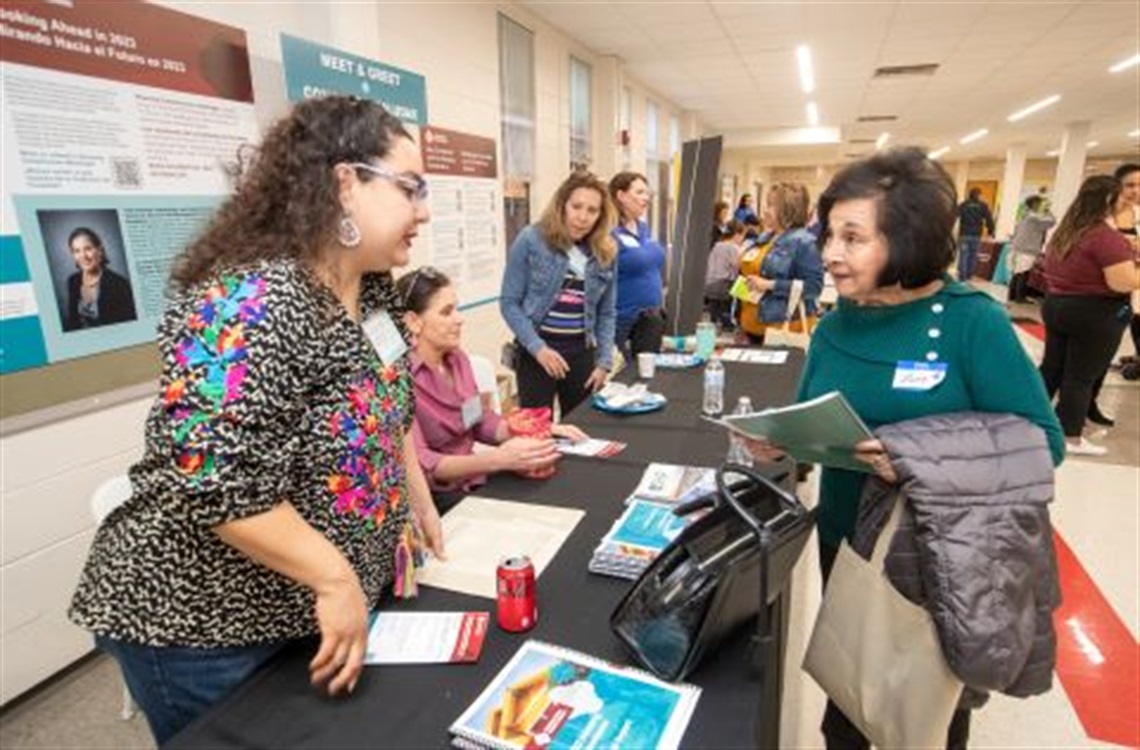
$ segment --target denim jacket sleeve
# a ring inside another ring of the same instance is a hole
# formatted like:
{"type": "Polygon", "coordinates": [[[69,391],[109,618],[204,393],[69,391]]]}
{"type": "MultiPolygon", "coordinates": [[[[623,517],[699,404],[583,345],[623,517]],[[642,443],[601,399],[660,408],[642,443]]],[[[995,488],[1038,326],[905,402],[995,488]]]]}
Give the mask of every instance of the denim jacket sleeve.
{"type": "Polygon", "coordinates": [[[517,236],[509,254],[501,288],[500,301],[501,314],[519,342],[534,356],[545,345],[523,307],[529,280],[529,267],[528,256],[536,250],[533,230],[528,227],[517,236]]]}
{"type": "Polygon", "coordinates": [[[601,297],[596,311],[597,353],[597,366],[606,370],[612,369],[613,363],[613,354],[616,326],[616,259],[601,297]]]}
{"type": "Polygon", "coordinates": [[[823,289],[824,275],[820,253],[813,239],[805,233],[805,237],[796,237],[791,268],[787,278],[776,279],[775,289],[785,298],[789,295],[793,280],[800,279],[804,282],[803,298],[810,314],[814,306],[814,302],[820,295],[823,289]]]}

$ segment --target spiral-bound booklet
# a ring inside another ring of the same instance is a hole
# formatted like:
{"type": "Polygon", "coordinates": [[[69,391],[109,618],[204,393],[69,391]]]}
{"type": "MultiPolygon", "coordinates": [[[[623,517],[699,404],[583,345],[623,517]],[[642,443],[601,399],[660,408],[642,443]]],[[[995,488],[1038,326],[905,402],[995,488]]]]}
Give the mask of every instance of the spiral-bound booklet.
{"type": "Polygon", "coordinates": [[[700,689],[692,685],[666,683],[643,671],[610,663],[576,651],[532,640],[526,642],[468,709],[450,728],[454,747],[511,750],[518,748],[549,748],[553,750],[575,748],[661,748],[665,750],[678,747],[700,696],[700,689]]]}

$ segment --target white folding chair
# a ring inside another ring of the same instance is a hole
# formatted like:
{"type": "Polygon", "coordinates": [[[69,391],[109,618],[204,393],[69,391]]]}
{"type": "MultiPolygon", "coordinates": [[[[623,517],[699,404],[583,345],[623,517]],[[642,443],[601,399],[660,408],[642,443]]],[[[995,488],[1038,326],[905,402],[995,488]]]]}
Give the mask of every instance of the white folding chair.
{"type": "MultiPolygon", "coordinates": [[[[104,481],[94,491],[91,498],[91,513],[97,525],[101,524],[112,511],[130,498],[132,491],[130,480],[127,475],[119,475],[104,481]]],[[[135,706],[124,680],[122,695],[121,719],[125,721],[132,719],[135,712],[135,706]]]]}
{"type": "Polygon", "coordinates": [[[481,355],[469,353],[468,357],[470,361],[478,391],[489,394],[492,410],[497,414],[501,414],[502,408],[495,370],[491,360],[481,355]]]}

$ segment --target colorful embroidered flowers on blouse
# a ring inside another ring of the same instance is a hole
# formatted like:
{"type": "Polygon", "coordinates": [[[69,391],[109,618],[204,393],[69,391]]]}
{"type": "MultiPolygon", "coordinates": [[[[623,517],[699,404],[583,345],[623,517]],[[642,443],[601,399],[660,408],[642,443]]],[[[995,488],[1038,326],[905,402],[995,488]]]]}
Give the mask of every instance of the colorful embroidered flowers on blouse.
{"type": "Polygon", "coordinates": [[[162,395],[174,428],[174,441],[177,447],[177,464],[180,471],[197,479],[209,474],[216,468],[214,455],[205,449],[217,419],[223,417],[226,406],[240,400],[247,367],[244,361],[247,355],[245,332],[265,319],[265,280],[259,276],[244,277],[226,276],[208,289],[186,324],[191,334],[178,341],[174,357],[184,375],[168,384],[162,395]]]}
{"type": "Polygon", "coordinates": [[[366,520],[366,528],[378,530],[388,511],[399,506],[405,482],[402,440],[404,415],[408,407],[408,387],[393,386],[399,379],[399,372],[395,366],[382,366],[377,373],[368,372],[354,382],[346,398],[346,408],[334,414],[330,420],[330,430],[333,436],[342,440],[347,452],[336,461],[336,472],[328,477],[328,490],[335,495],[335,508],[338,513],[354,515],[366,520]]]}

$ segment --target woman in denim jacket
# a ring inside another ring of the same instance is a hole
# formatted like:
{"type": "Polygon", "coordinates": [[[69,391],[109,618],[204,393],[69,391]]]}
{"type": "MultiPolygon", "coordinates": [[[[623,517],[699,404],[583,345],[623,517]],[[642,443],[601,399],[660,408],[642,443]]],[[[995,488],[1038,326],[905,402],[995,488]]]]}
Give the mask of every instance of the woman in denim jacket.
{"type": "MultiPolygon", "coordinates": [[[[756,311],[759,325],[750,326],[749,337],[753,343],[762,344],[764,339],[763,328],[771,326],[782,326],[788,317],[788,303],[793,283],[798,280],[803,282],[802,300],[809,318],[816,314],[816,303],[823,287],[824,275],[816,238],[805,228],[809,211],[809,196],[805,187],[795,183],[777,183],[770,188],[765,208],[767,223],[774,228],[772,233],[775,237],[760,266],[760,274],[745,276],[752,291],[763,293],[756,311]]],[[[793,320],[790,329],[802,331],[802,320],[793,320]]]]}
{"type": "Polygon", "coordinates": [[[538,222],[520,232],[511,249],[501,288],[500,309],[517,342],[514,364],[518,381],[520,407],[552,407],[556,396],[562,413],[566,414],[603,385],[612,364],[615,332],[615,242],[609,233],[614,221],[606,184],[587,172],[575,172],[560,185],[538,222]]]}

